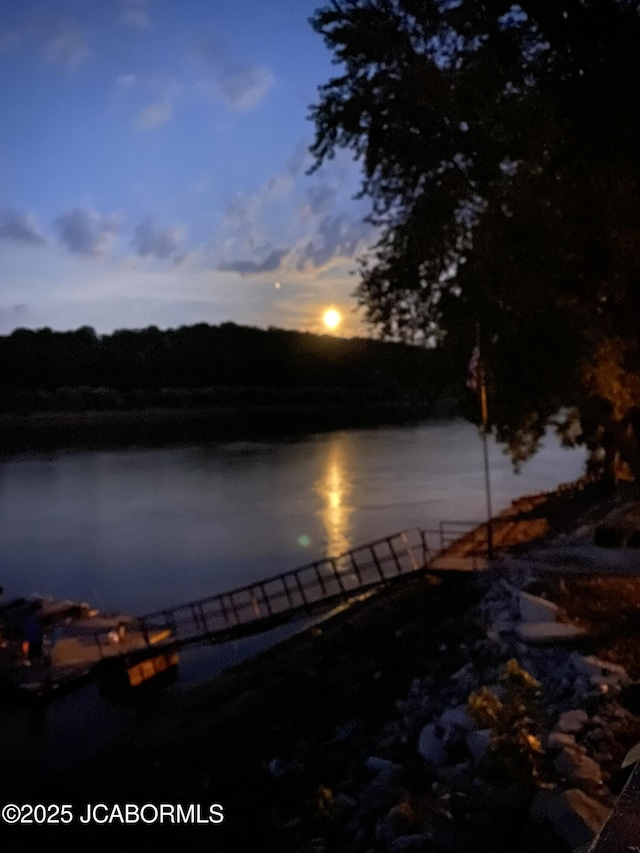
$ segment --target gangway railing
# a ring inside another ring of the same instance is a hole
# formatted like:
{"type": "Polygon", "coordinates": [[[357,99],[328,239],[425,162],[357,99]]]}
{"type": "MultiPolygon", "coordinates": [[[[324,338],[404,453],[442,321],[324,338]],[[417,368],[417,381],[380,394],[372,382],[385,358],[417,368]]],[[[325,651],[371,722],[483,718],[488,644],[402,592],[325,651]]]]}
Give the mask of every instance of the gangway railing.
{"type": "Polygon", "coordinates": [[[139,617],[128,629],[139,630],[148,641],[159,632],[170,629],[172,641],[181,644],[205,640],[216,642],[263,631],[301,615],[314,613],[339,601],[346,601],[375,587],[424,568],[429,561],[430,551],[424,532],[419,529],[411,529],[384,537],[335,557],[323,558],[293,570],[234,589],[139,617]]]}
{"type": "MultiPolygon", "coordinates": [[[[296,569],[231,590],[123,621],[117,627],[95,631],[85,625],[76,651],[82,660],[72,661],[83,673],[97,669],[96,659],[85,646],[86,640],[97,647],[98,664],[125,660],[127,668],[138,660],[142,666],[164,657],[176,658],[175,650],[185,644],[207,641],[213,644],[266,631],[304,615],[314,615],[322,608],[328,610],[340,601],[349,602],[376,588],[422,572],[446,574],[452,570],[471,572],[488,567],[488,522],[450,520],[440,522],[436,529],[414,528],[384,537],[335,557],[326,557],[296,569]],[[148,654],[156,648],[159,652],[151,659],[148,654]]],[[[512,549],[531,537],[531,513],[549,492],[513,501],[510,511],[492,520],[494,552],[512,549]]],[[[3,615],[0,628],[19,637],[28,612],[15,613],[15,625],[3,615]]],[[[571,494],[600,486],[596,478],[585,478],[560,490],[571,494]]]]}
{"type": "MultiPolygon", "coordinates": [[[[414,528],[390,535],[350,550],[338,556],[322,558],[298,568],[227,591],[122,621],[116,630],[110,624],[98,631],[87,631],[82,635],[95,647],[100,660],[111,660],[150,648],[170,644],[177,646],[204,640],[214,643],[262,632],[302,615],[315,613],[322,608],[329,608],[341,601],[347,601],[374,588],[425,568],[437,548],[428,539],[426,531],[414,528]]],[[[14,624],[5,621],[2,627],[8,632],[20,637],[25,617],[21,612],[14,624]]]]}
{"type": "MultiPolygon", "coordinates": [[[[202,641],[218,643],[266,631],[303,615],[311,616],[340,602],[346,602],[374,588],[392,583],[406,576],[428,571],[438,558],[444,555],[464,531],[477,522],[442,522],[437,530],[415,528],[402,531],[355,548],[338,556],[319,559],[301,567],[224,592],[153,612],[136,618],[126,626],[127,633],[136,632],[147,647],[168,644],[179,646],[202,641]]],[[[94,638],[106,657],[112,658],[117,651],[107,633],[103,632],[94,638]]],[[[469,555],[460,555],[458,562],[462,564],[469,555]]],[[[472,569],[482,567],[474,561],[472,569]]]]}
{"type": "Polygon", "coordinates": [[[120,623],[123,635],[114,637],[113,626],[84,635],[96,646],[99,659],[110,661],[149,649],[171,645],[176,647],[201,641],[216,643],[264,632],[304,615],[311,616],[340,602],[347,602],[371,590],[436,566],[438,558],[448,557],[447,568],[481,569],[474,557],[482,557],[482,547],[462,553],[454,544],[463,540],[466,531],[478,529],[477,522],[445,521],[435,530],[416,528],[408,529],[357,547],[337,556],[323,558],[289,571],[230,590],[146,614],[120,623]]]}
{"type": "Polygon", "coordinates": [[[110,660],[149,648],[170,645],[178,646],[201,641],[215,643],[263,632],[300,616],[311,615],[342,601],[346,602],[376,587],[389,584],[405,576],[428,570],[440,557],[454,554],[452,568],[467,559],[466,568],[476,569],[482,567],[474,561],[484,553],[481,545],[465,552],[451,546],[464,540],[464,534],[479,529],[478,522],[444,521],[434,530],[415,528],[405,530],[357,547],[337,556],[323,558],[289,571],[230,590],[153,612],[121,623],[126,642],[114,642],[113,627],[91,633],[100,658],[110,660]],[[469,555],[474,557],[473,566],[468,563],[469,555]]]}

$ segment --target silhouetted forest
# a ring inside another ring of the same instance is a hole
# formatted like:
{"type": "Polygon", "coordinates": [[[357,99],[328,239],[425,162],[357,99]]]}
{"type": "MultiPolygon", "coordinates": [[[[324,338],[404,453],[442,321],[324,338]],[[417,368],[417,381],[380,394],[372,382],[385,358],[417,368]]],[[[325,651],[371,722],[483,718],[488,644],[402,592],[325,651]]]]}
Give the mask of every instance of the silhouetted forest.
{"type": "Polygon", "coordinates": [[[139,330],[119,330],[109,335],[98,335],[90,326],[66,332],[20,329],[0,338],[0,405],[5,413],[106,411],[156,408],[187,409],[225,406],[335,403],[393,403],[429,405],[444,393],[451,375],[442,352],[409,345],[365,339],[347,339],[276,329],[263,330],[227,322],[217,327],[203,324],[162,331],[154,326],[139,330]]]}
{"type": "Polygon", "coordinates": [[[446,352],[368,339],[346,339],[270,328],[266,330],[227,323],[217,326],[202,324],[163,331],[155,327],[98,335],[90,326],[67,332],[19,329],[0,339],[0,450],[53,449],[66,446],[151,445],[215,438],[231,439],[298,434],[325,430],[415,422],[434,414],[456,415],[464,398],[464,377],[449,365],[446,352]]]}

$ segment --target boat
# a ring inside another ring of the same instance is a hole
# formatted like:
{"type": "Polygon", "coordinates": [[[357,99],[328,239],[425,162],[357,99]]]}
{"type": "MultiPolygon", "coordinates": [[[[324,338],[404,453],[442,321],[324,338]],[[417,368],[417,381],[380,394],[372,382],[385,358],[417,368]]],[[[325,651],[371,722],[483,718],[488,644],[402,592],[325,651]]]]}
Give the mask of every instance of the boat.
{"type": "Polygon", "coordinates": [[[122,612],[102,613],[85,602],[59,601],[49,597],[35,596],[29,599],[16,599],[0,606],[0,692],[6,695],[43,700],[79,685],[91,678],[102,678],[107,691],[134,691],[144,685],[165,683],[177,673],[178,654],[169,629],[148,630],[133,617],[122,612]]]}

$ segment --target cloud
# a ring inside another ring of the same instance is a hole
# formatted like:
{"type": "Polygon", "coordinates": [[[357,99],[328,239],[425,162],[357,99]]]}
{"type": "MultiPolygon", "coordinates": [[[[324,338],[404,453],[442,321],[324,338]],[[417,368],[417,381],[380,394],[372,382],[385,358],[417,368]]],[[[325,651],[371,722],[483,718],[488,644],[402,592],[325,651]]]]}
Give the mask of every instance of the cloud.
{"type": "Polygon", "coordinates": [[[201,82],[199,89],[214,96],[232,110],[239,112],[251,110],[261,102],[273,86],[274,76],[268,67],[240,61],[233,56],[225,39],[218,32],[204,32],[191,47],[191,56],[205,66],[208,79],[201,82]]]}
{"type": "Polygon", "coordinates": [[[47,8],[45,4],[32,4],[36,8],[27,12],[19,29],[0,28],[0,54],[14,52],[20,47],[33,47],[40,53],[46,63],[62,68],[70,73],[76,72],[85,61],[93,55],[83,32],[72,19],[47,8]]]}
{"type": "Polygon", "coordinates": [[[226,224],[232,227],[241,229],[250,228],[255,224],[264,205],[264,199],[262,190],[248,195],[242,192],[238,192],[228,201],[226,212],[226,224]]]}
{"type": "Polygon", "coordinates": [[[48,63],[62,67],[71,72],[75,72],[92,53],[86,42],[83,34],[72,21],[65,19],[58,19],[43,31],[44,45],[44,58],[48,63]]]}
{"type": "Polygon", "coordinates": [[[135,123],[137,128],[143,130],[154,128],[166,122],[171,118],[173,111],[173,105],[167,101],[159,101],[151,104],[139,113],[135,123]]]}
{"type": "Polygon", "coordinates": [[[108,219],[100,215],[96,210],[76,208],[62,214],[54,221],[59,232],[61,241],[71,253],[89,256],[96,256],[104,254],[113,235],[117,229],[116,222],[112,219],[108,219]]]}
{"type": "Polygon", "coordinates": [[[307,188],[307,199],[312,213],[317,214],[328,208],[336,198],[337,194],[336,189],[328,184],[319,184],[307,188]]]}
{"type": "Polygon", "coordinates": [[[147,29],[150,25],[150,19],[148,11],[146,7],[146,0],[126,0],[126,1],[119,17],[120,23],[125,26],[136,29],[147,29]]]}
{"type": "Polygon", "coordinates": [[[116,76],[110,95],[112,103],[124,106],[127,111],[132,110],[133,119],[132,124],[139,131],[151,130],[164,124],[172,119],[176,103],[180,103],[180,98],[185,88],[184,84],[172,76],[160,73],[133,72],[129,70],[116,76]]]}
{"type": "Polygon", "coordinates": [[[200,61],[215,68],[226,62],[228,59],[229,51],[225,39],[218,33],[214,31],[206,31],[198,36],[197,40],[193,43],[190,49],[191,56],[200,61]]]}
{"type": "MultiPolygon", "coordinates": [[[[139,255],[143,257],[152,257],[163,259],[170,257],[180,250],[185,236],[185,229],[177,224],[163,229],[155,226],[153,217],[148,217],[135,228],[134,245],[139,255]]],[[[178,260],[182,260],[183,256],[178,260]]]]}
{"type": "Polygon", "coordinates": [[[30,245],[43,245],[46,241],[36,225],[31,218],[17,212],[11,210],[0,213],[0,238],[6,239],[30,245]]]}
{"type": "Polygon", "coordinates": [[[233,271],[245,275],[276,271],[289,250],[285,248],[280,249],[274,249],[260,262],[256,262],[248,260],[239,260],[220,264],[219,269],[223,271],[233,271]]]}
{"type": "Polygon", "coordinates": [[[261,230],[265,222],[273,219],[273,212],[277,206],[287,202],[295,186],[293,179],[289,174],[276,174],[268,179],[265,183],[252,193],[237,192],[227,201],[225,226],[235,229],[248,230],[261,230]],[[265,208],[270,208],[269,214],[265,213],[265,208]]]}
{"type": "Polygon", "coordinates": [[[289,171],[293,176],[297,176],[308,169],[313,162],[309,151],[309,147],[311,143],[311,139],[302,139],[297,145],[295,149],[287,160],[287,167],[289,171]]]}
{"type": "Polygon", "coordinates": [[[119,92],[130,91],[136,84],[139,78],[134,74],[128,73],[119,75],[116,80],[116,91],[119,92]]]}
{"type": "Polygon", "coordinates": [[[222,75],[213,85],[214,94],[234,111],[242,112],[250,110],[259,104],[264,98],[273,85],[274,79],[270,70],[264,66],[250,65],[244,65],[222,75]]]}
{"type": "Polygon", "coordinates": [[[264,186],[263,194],[266,201],[275,201],[283,199],[289,196],[295,185],[293,179],[290,175],[277,174],[269,178],[264,186]]]}
{"type": "Polygon", "coordinates": [[[366,241],[371,239],[373,232],[372,227],[365,223],[357,220],[353,220],[344,213],[334,215],[328,214],[319,223],[317,236],[306,243],[298,258],[298,269],[301,270],[307,266],[321,267],[334,258],[341,257],[352,258],[365,247],[366,241]]]}

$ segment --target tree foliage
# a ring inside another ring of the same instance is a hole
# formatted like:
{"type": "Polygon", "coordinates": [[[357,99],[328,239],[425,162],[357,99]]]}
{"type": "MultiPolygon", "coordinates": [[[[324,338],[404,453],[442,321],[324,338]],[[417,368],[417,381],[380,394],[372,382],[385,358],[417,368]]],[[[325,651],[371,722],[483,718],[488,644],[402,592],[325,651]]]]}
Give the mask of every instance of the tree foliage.
{"type": "Polygon", "coordinates": [[[311,113],[317,132],[312,149],[317,166],[341,148],[349,149],[362,165],[362,195],[371,198],[371,220],[379,225],[380,240],[363,261],[356,295],[370,323],[385,337],[436,341],[453,349],[463,376],[478,322],[489,382],[490,420],[498,437],[509,443],[515,460],[533,453],[548,421],[562,408],[582,414],[583,438],[597,444],[612,416],[619,424],[640,401],[637,381],[606,382],[614,363],[623,376],[639,375],[640,261],[640,17],[637,4],[624,0],[522,0],[517,4],[491,0],[331,0],[311,18],[341,71],[321,88],[311,113]],[[594,396],[609,402],[598,409],[603,417],[592,419],[594,396]]]}
{"type": "Polygon", "coordinates": [[[232,405],[240,401],[259,403],[368,400],[429,403],[445,391],[451,375],[443,353],[423,351],[402,344],[364,339],[348,339],[271,328],[267,330],[227,323],[215,327],[204,323],[164,330],[152,326],[144,329],[122,329],[100,337],[89,327],[67,332],[20,329],[0,338],[0,362],[5,367],[0,376],[0,410],[49,408],[73,409],[160,406],[181,407],[209,405],[232,405]]]}

